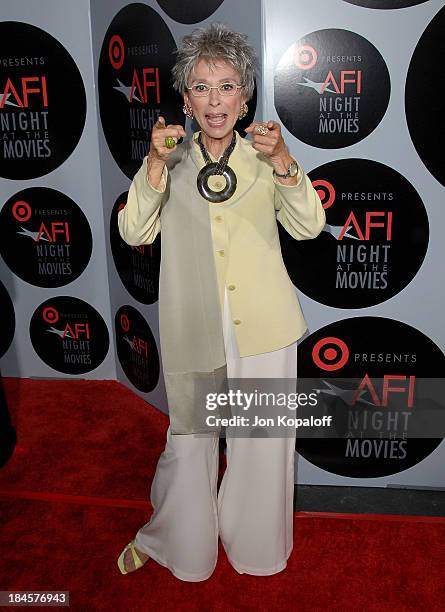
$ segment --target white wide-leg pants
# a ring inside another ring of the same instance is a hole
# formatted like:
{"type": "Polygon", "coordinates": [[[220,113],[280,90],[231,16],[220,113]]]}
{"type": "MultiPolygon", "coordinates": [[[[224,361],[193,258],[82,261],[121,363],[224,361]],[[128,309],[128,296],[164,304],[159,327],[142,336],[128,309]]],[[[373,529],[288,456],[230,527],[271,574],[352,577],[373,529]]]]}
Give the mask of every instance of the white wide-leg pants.
{"type": "MultiPolygon", "coordinates": [[[[203,581],[210,577],[217,565],[218,541],[220,537],[230,563],[239,574],[271,575],[284,570],[293,547],[293,507],[295,436],[267,438],[227,437],[227,466],[217,494],[217,487],[219,452],[219,435],[173,435],[168,427],[166,446],[159,459],[151,488],[150,500],[154,509],[150,520],[138,531],[135,539],[136,547],[167,568],[178,578],[185,581],[203,581]]],[[[233,329],[228,300],[226,292],[223,319],[223,326],[228,378],[296,378],[297,343],[270,353],[240,358],[233,329]]]]}

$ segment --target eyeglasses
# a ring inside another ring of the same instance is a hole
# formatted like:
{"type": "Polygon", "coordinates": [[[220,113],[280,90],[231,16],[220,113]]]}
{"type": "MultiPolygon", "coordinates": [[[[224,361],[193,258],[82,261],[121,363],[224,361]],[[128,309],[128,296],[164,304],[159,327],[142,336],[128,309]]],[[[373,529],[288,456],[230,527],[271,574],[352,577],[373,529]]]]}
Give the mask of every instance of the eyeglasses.
{"type": "Polygon", "coordinates": [[[243,85],[238,85],[232,82],[226,82],[216,86],[210,86],[207,84],[199,83],[187,88],[191,91],[193,96],[200,97],[209,96],[211,89],[217,89],[219,93],[223,96],[232,96],[236,94],[239,88],[243,88],[243,85]]]}

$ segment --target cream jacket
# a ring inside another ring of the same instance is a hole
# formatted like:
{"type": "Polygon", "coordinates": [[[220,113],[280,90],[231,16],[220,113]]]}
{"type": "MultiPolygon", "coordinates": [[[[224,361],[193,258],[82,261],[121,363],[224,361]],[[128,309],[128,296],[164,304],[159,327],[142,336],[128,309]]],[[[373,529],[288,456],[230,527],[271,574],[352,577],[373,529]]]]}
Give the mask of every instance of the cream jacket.
{"type": "MultiPolygon", "coordinates": [[[[158,190],[152,187],[147,180],[147,159],[146,156],[130,187],[126,206],[118,214],[119,231],[123,240],[130,245],[151,244],[160,231],[162,245],[171,225],[167,224],[168,217],[180,216],[189,199],[199,198],[198,206],[208,211],[208,217],[219,301],[222,311],[225,287],[227,290],[240,357],[277,350],[299,339],[307,328],[295,290],[284,265],[280,248],[277,220],[295,240],[313,239],[321,232],[325,224],[325,214],[319,197],[301,166],[298,184],[294,186],[283,185],[273,178],[271,164],[267,158],[253,149],[250,141],[239,136],[229,162],[237,177],[237,190],[230,199],[220,204],[212,204],[200,196],[196,186],[196,178],[199,171],[205,164],[196,141],[197,132],[191,140],[179,145],[166,166],[158,190]]],[[[187,325],[187,315],[182,314],[181,324],[173,334],[171,320],[164,319],[164,329],[180,342],[200,342],[199,338],[186,338],[183,327],[187,325]]],[[[161,349],[163,332],[161,316],[164,308],[173,308],[162,291],[164,256],[162,252],[159,307],[160,317],[161,349]]],[[[183,245],[176,253],[178,265],[184,251],[183,245]]],[[[174,262],[169,263],[170,276],[175,274],[174,262]]],[[[184,297],[184,309],[193,308],[184,297]]],[[[174,307],[181,308],[180,294],[174,307]]],[[[169,352],[174,354],[174,346],[169,346],[169,352]]],[[[205,298],[196,294],[197,301],[205,298]]],[[[168,257],[174,259],[171,249],[168,257]]],[[[202,257],[208,257],[208,253],[202,252],[202,257]]]]}

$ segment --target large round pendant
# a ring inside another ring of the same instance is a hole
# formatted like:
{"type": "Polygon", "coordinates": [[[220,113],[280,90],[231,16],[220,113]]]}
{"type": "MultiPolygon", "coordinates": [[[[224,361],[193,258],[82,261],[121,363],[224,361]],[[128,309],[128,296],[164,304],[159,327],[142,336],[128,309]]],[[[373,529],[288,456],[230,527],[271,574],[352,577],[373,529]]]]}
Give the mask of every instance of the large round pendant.
{"type": "Polygon", "coordinates": [[[204,166],[199,173],[197,179],[197,187],[199,192],[204,198],[213,203],[218,203],[223,202],[230,198],[236,190],[237,182],[236,176],[233,170],[227,165],[222,175],[214,174],[219,163],[213,162],[204,166]],[[214,177],[212,180],[213,185],[218,190],[214,190],[210,187],[209,182],[210,177],[214,177]]]}

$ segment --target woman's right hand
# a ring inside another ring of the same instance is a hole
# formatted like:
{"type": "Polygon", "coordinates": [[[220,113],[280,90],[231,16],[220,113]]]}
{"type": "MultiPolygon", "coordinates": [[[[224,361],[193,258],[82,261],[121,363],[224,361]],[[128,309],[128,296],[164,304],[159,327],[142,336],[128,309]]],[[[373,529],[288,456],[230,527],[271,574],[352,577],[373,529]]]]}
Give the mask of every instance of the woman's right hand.
{"type": "Polygon", "coordinates": [[[172,153],[176,149],[176,145],[172,148],[167,148],[165,144],[165,139],[168,137],[173,137],[176,142],[182,137],[186,137],[186,133],[184,129],[181,125],[172,125],[174,124],[165,125],[165,119],[161,116],[159,116],[158,120],[152,129],[149,155],[154,162],[164,165],[172,153]]]}
{"type": "Polygon", "coordinates": [[[157,122],[153,127],[152,131],[147,163],[147,177],[150,184],[156,189],[158,188],[162,175],[165,164],[176,147],[171,148],[167,148],[165,144],[165,139],[169,136],[174,138],[176,142],[182,137],[186,136],[184,128],[180,125],[165,125],[165,119],[160,115],[157,122]]]}

